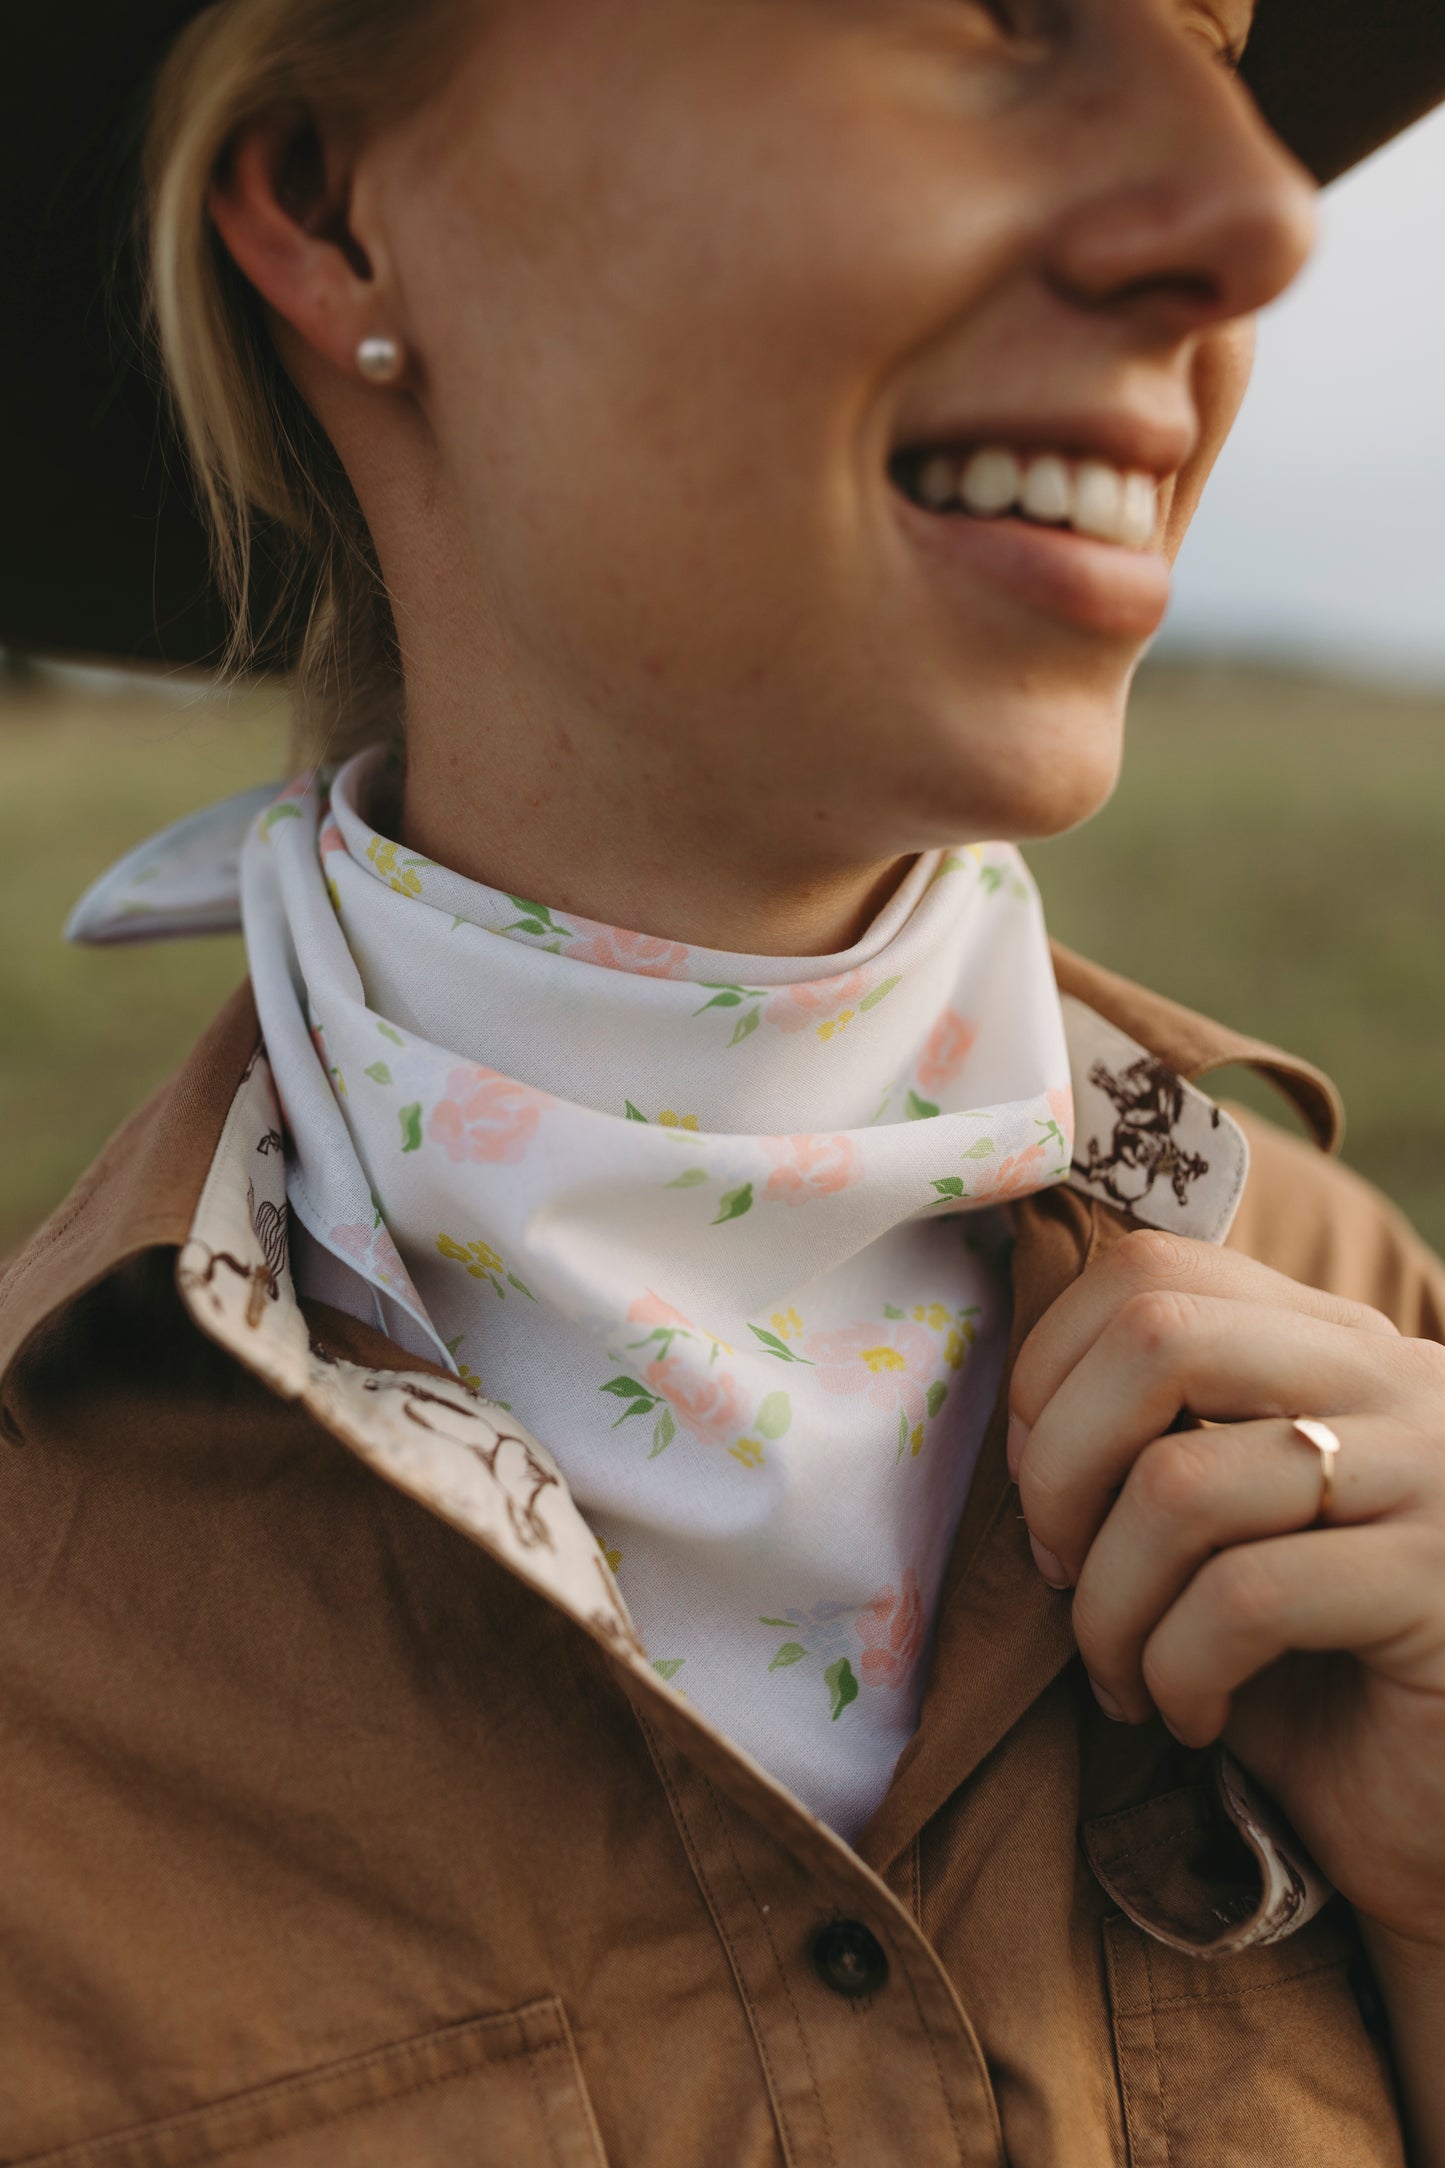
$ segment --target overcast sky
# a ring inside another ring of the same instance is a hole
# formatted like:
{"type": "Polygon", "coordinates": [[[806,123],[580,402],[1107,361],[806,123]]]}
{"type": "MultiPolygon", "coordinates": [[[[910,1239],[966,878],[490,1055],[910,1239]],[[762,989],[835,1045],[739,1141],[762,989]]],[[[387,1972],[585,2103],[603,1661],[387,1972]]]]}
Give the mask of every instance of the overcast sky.
{"type": "Polygon", "coordinates": [[[1445,686],[1445,116],[1444,112],[1426,121],[1324,195],[1322,236],[1316,256],[1296,287],[1262,321],[1258,367],[1244,412],[1211,483],[1179,563],[1176,599],[1164,639],[1214,647],[1251,647],[1396,673],[1445,686]]]}

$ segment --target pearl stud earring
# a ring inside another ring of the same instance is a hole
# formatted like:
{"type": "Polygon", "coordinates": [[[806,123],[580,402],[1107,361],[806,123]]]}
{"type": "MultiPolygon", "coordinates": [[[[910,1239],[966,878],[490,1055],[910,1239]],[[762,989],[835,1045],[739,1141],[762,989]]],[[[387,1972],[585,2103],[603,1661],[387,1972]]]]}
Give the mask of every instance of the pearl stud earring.
{"type": "Polygon", "coordinates": [[[370,382],[379,386],[395,385],[404,373],[405,359],[401,344],[390,336],[375,334],[362,338],[356,349],[355,359],[358,372],[370,382]]]}

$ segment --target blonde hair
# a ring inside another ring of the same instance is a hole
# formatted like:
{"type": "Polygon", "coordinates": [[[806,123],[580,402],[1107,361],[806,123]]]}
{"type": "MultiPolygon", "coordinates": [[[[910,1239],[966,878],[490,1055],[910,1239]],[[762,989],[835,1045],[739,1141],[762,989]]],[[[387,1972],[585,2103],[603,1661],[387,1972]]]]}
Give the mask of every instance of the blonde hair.
{"type": "Polygon", "coordinates": [[[396,115],[426,94],[451,48],[451,33],[477,5],[467,0],[217,0],[179,34],[157,77],[144,146],[138,242],[146,328],[190,462],[231,630],[221,667],[232,676],[280,655],[291,665],[296,693],[295,749],[300,759],[337,758],[378,737],[399,741],[403,725],[403,688],[391,610],[364,517],[338,456],[280,364],[257,296],[223,247],[207,210],[208,191],[240,127],[281,106],[351,121],[396,115]],[[265,562],[265,581],[257,579],[258,543],[265,562]]]}

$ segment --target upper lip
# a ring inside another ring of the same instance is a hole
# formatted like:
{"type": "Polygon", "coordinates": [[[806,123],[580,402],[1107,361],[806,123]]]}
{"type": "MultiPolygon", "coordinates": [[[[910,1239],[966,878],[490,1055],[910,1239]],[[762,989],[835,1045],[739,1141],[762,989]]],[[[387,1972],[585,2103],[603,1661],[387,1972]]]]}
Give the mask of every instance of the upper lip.
{"type": "Polygon", "coordinates": [[[1124,470],[1144,472],[1161,481],[1181,470],[1198,443],[1194,421],[1181,417],[1171,419],[1101,409],[1057,414],[1049,417],[1013,415],[942,417],[910,431],[900,449],[915,450],[928,446],[966,447],[1003,446],[1026,454],[1051,452],[1082,460],[1097,460],[1124,470]]]}

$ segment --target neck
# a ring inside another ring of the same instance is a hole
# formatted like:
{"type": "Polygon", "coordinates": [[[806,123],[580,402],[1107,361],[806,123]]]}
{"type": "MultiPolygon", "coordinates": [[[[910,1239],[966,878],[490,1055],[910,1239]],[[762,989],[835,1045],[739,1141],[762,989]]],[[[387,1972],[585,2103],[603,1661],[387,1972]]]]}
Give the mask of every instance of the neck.
{"type": "Polygon", "coordinates": [[[704,778],[695,770],[689,746],[651,740],[626,742],[598,715],[566,720],[531,703],[507,703],[491,671],[471,677],[465,705],[417,682],[408,670],[408,761],[399,839],[409,848],[491,888],[620,928],[739,954],[813,956],[844,951],[861,938],[908,870],[909,855],[853,862],[801,857],[777,796],[750,776],[704,778]],[[480,717],[474,687],[489,683],[488,713],[480,717]],[[759,798],[769,799],[761,822],[753,810],[759,798]]]}

